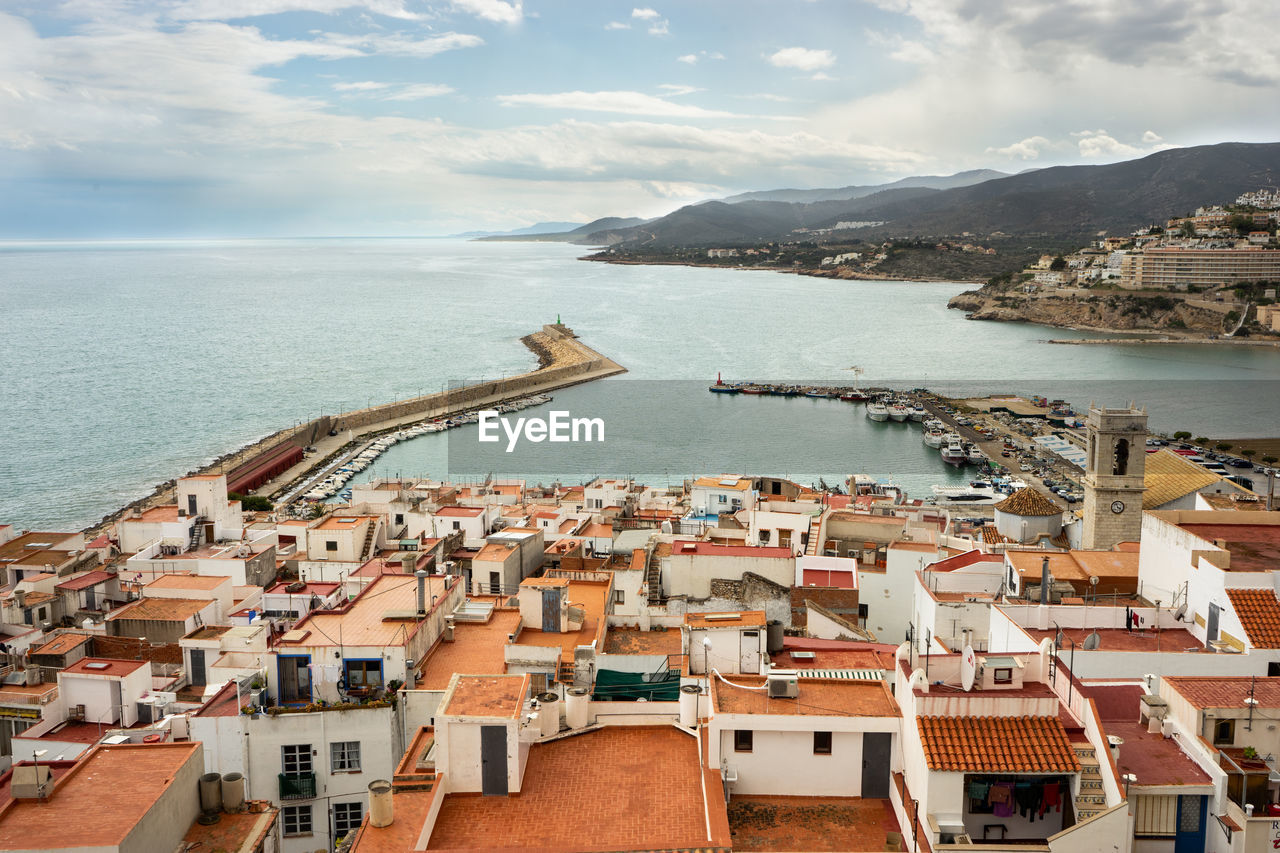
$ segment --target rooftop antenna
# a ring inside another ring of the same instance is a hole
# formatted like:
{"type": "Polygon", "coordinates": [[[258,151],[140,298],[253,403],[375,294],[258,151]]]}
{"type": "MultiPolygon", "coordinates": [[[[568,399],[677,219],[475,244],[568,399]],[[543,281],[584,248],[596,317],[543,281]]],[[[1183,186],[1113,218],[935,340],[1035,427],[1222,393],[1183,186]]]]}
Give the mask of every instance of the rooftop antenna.
{"type": "Polygon", "coordinates": [[[1096,627],[1083,642],[1082,647],[1085,651],[1095,650],[1099,648],[1101,644],[1101,637],[1096,627]]]}

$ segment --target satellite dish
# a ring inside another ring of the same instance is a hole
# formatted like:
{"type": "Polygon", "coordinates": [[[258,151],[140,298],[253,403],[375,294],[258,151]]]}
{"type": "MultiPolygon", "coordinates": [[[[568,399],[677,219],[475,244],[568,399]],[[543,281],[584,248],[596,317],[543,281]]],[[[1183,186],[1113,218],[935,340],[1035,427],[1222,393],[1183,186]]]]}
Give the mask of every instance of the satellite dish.
{"type": "Polygon", "coordinates": [[[1095,575],[1091,575],[1089,581],[1090,585],[1096,587],[1099,582],[1099,577],[1095,575]]]}
{"type": "Polygon", "coordinates": [[[974,685],[976,673],[976,659],[974,651],[971,646],[967,645],[963,648],[961,655],[961,662],[960,666],[962,686],[966,692],[971,691],[974,685]]]}
{"type": "Polygon", "coordinates": [[[1176,621],[1184,621],[1187,610],[1187,605],[1184,601],[1177,609],[1174,616],[1176,621]]]}
{"type": "Polygon", "coordinates": [[[1101,644],[1101,637],[1096,629],[1084,640],[1082,648],[1085,650],[1095,650],[1099,648],[1101,644]]]}

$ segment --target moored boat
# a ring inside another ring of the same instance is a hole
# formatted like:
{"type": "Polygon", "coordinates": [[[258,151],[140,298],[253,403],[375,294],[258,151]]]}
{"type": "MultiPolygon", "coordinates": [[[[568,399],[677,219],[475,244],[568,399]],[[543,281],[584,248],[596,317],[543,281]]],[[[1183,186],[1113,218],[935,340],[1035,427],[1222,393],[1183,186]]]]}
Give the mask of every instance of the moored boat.
{"type": "Polygon", "coordinates": [[[889,420],[889,412],[888,408],[883,402],[873,401],[867,404],[866,411],[867,418],[879,422],[883,422],[889,420]]]}

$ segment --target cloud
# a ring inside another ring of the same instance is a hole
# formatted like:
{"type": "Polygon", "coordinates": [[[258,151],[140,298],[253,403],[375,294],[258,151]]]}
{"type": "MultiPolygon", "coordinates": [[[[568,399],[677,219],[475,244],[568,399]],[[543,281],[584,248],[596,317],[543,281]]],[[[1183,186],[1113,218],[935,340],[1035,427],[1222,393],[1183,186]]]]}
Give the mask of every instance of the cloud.
{"type": "Polygon", "coordinates": [[[1152,131],[1148,130],[1143,133],[1142,141],[1149,144],[1163,142],[1162,137],[1152,131]]]}
{"type": "Polygon", "coordinates": [[[629,23],[614,21],[609,21],[603,28],[608,31],[623,30],[628,30],[632,28],[629,23]]]}
{"type": "Polygon", "coordinates": [[[1015,158],[1023,160],[1033,160],[1039,157],[1042,150],[1050,146],[1050,141],[1042,136],[1031,136],[1007,146],[996,148],[987,148],[986,152],[996,154],[1006,158],[1015,158]]]}
{"type": "MultiPolygon", "coordinates": [[[[349,9],[361,9],[382,16],[406,20],[416,20],[423,17],[406,9],[403,0],[180,0],[165,9],[166,17],[176,21],[217,20],[232,20],[295,12],[312,12],[332,14],[349,9]]],[[[91,5],[82,3],[81,8],[91,5]]]]}
{"type": "Polygon", "coordinates": [[[665,19],[662,20],[654,23],[648,28],[648,33],[651,35],[669,35],[669,21],[665,19]]]}
{"type": "Polygon", "coordinates": [[[631,15],[632,19],[645,20],[655,20],[660,17],[660,13],[651,8],[633,8],[631,15]]]}
{"type": "Polygon", "coordinates": [[[425,38],[417,38],[400,34],[355,34],[319,33],[313,43],[344,49],[356,54],[427,58],[448,51],[483,46],[484,40],[475,35],[452,32],[447,32],[425,38]]]}
{"type": "Polygon", "coordinates": [[[681,84],[659,84],[658,88],[666,91],[672,96],[680,96],[703,91],[705,90],[700,88],[681,84]]]}
{"type": "Polygon", "coordinates": [[[697,52],[684,55],[677,57],[677,61],[691,65],[697,64],[702,59],[721,61],[725,59],[725,55],[718,51],[711,51],[701,50],[697,52]]]}
{"type": "Polygon", "coordinates": [[[810,49],[801,47],[792,47],[779,50],[767,57],[770,64],[780,68],[791,68],[807,72],[812,72],[831,67],[835,62],[835,56],[831,51],[827,50],[810,49]]]}
{"type": "Polygon", "coordinates": [[[390,101],[413,101],[450,94],[455,91],[453,87],[443,84],[418,83],[406,85],[397,91],[384,96],[381,100],[390,101]]]}
{"type": "Polygon", "coordinates": [[[815,81],[831,81],[837,79],[832,77],[824,72],[816,72],[809,78],[815,81]]]}
{"type": "Polygon", "coordinates": [[[452,0],[452,7],[456,10],[461,11],[492,22],[510,24],[519,23],[523,17],[523,0],[512,0],[508,2],[501,0],[452,0]]]}
{"type": "Polygon", "coordinates": [[[362,92],[378,90],[387,88],[390,84],[385,82],[367,81],[360,81],[358,82],[341,82],[333,84],[333,90],[341,92],[362,92]]]}
{"type": "Polygon", "coordinates": [[[499,95],[497,100],[504,106],[529,106],[543,108],[574,111],[608,112],[624,114],[692,118],[738,118],[743,117],[728,112],[709,110],[686,104],[675,103],[645,93],[630,91],[600,91],[596,92],[573,91],[560,93],[499,95]]]}
{"type": "Polygon", "coordinates": [[[1078,138],[1078,149],[1081,156],[1085,158],[1112,157],[1130,157],[1142,153],[1140,148],[1120,142],[1104,130],[1100,129],[1096,131],[1086,131],[1074,132],[1070,135],[1078,138]]]}

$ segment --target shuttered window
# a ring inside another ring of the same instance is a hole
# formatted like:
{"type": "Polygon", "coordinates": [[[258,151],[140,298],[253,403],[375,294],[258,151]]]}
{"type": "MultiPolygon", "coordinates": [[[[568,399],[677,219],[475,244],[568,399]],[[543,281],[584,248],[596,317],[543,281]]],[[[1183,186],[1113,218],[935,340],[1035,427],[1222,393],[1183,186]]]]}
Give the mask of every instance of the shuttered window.
{"type": "Polygon", "coordinates": [[[1172,837],[1176,835],[1177,827],[1177,795],[1160,796],[1139,795],[1135,798],[1135,836],[1145,836],[1172,837]]]}

